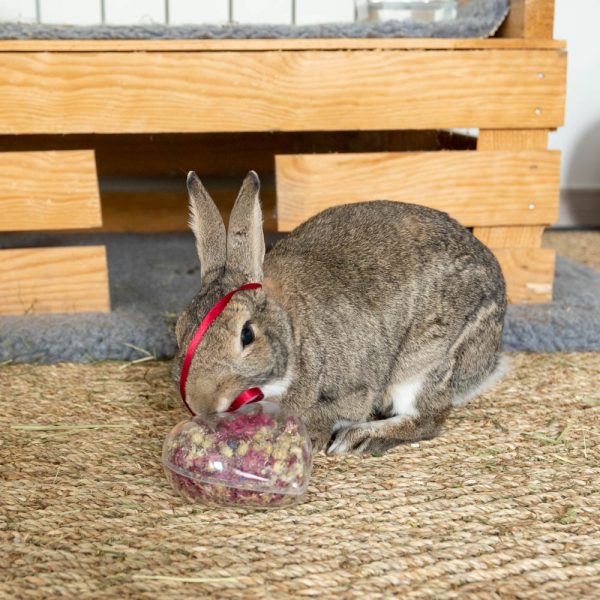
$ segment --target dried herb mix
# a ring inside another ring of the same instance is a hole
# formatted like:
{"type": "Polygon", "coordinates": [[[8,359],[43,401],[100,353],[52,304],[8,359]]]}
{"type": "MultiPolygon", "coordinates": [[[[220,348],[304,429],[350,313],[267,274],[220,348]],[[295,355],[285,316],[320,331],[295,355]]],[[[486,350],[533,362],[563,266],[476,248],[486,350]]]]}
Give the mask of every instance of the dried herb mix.
{"type": "Polygon", "coordinates": [[[178,424],[164,441],[163,462],[167,476],[173,487],[186,499],[211,504],[265,508],[291,505],[300,500],[306,490],[312,462],[311,445],[303,423],[295,416],[286,413],[277,405],[265,401],[245,406],[236,412],[193,418],[178,424]]]}

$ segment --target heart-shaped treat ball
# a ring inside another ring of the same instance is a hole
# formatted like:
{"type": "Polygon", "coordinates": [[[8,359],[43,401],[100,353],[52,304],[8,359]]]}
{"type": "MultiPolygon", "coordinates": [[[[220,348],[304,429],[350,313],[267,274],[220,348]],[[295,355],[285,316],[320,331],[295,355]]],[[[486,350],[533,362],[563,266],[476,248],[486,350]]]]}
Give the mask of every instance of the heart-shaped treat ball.
{"type": "Polygon", "coordinates": [[[186,499],[216,505],[229,505],[260,508],[288,506],[299,501],[306,491],[312,463],[311,443],[304,425],[298,418],[283,411],[278,405],[265,401],[249,404],[232,413],[221,413],[204,417],[197,416],[178,424],[166,438],[163,449],[163,462],[167,476],[174,489],[186,499]]]}

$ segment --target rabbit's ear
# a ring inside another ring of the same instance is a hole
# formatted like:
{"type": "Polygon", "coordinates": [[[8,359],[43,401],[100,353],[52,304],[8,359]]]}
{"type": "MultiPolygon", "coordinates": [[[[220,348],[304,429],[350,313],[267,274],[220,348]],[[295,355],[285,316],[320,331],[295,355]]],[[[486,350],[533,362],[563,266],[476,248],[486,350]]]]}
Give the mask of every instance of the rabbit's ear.
{"type": "Polygon", "coordinates": [[[202,280],[207,272],[224,269],[226,260],[226,233],[224,223],[218,209],[194,171],[189,171],[187,178],[187,187],[189,195],[189,225],[195,235],[197,252],[199,256],[201,271],[202,280]]]}
{"type": "Polygon", "coordinates": [[[230,216],[227,238],[227,268],[244,274],[249,282],[261,282],[263,275],[263,263],[265,252],[265,245],[262,218],[259,195],[260,187],[260,181],[255,171],[250,171],[244,180],[230,216]]]}

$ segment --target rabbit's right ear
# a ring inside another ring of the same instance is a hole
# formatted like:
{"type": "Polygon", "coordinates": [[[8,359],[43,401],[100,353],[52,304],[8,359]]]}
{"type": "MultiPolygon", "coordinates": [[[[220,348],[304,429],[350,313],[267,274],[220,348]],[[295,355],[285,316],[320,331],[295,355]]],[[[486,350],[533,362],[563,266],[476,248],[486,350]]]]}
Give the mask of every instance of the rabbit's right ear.
{"type": "Polygon", "coordinates": [[[259,197],[260,183],[258,176],[254,171],[250,171],[244,180],[230,216],[227,239],[227,268],[242,273],[249,282],[261,282],[263,278],[263,263],[265,252],[265,245],[262,216],[259,197]]]}
{"type": "Polygon", "coordinates": [[[226,260],[226,232],[224,223],[218,209],[194,171],[189,171],[187,178],[187,187],[189,195],[189,225],[195,235],[196,246],[200,262],[201,277],[203,280],[206,273],[224,268],[226,260]]]}

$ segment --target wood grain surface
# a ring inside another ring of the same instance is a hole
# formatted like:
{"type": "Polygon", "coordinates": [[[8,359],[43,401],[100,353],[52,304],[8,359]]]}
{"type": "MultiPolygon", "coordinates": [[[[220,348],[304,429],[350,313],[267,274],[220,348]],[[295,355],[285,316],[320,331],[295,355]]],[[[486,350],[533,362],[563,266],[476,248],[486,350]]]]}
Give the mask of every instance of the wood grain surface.
{"type": "Polygon", "coordinates": [[[217,51],[239,51],[243,52],[285,50],[312,50],[379,49],[409,50],[430,49],[450,50],[499,49],[513,50],[528,49],[561,49],[565,47],[565,41],[546,39],[507,39],[498,38],[476,39],[378,38],[330,38],[284,39],[275,39],[165,40],[36,40],[0,40],[0,52],[129,52],[200,51],[204,52],[217,51]]]}
{"type": "Polygon", "coordinates": [[[276,172],[278,227],[280,231],[288,231],[325,208],[336,205],[379,199],[384,199],[421,204],[447,212],[466,226],[517,225],[538,225],[554,222],[558,208],[559,152],[551,151],[484,152],[456,152],[389,153],[306,155],[282,155],[276,157],[276,172]]]}
{"type": "Polygon", "coordinates": [[[552,41],[554,21],[554,0],[511,0],[510,5],[510,11],[507,18],[500,28],[498,34],[504,38],[515,38],[525,42],[532,39],[536,42],[540,42],[546,40],[552,41]]]}
{"type": "Polygon", "coordinates": [[[548,130],[543,129],[523,130],[500,129],[495,130],[481,129],[477,139],[477,149],[486,151],[493,150],[545,150],[547,147],[548,135],[548,130]]]}
{"type": "Polygon", "coordinates": [[[97,178],[93,151],[43,151],[39,152],[0,152],[0,231],[26,231],[99,227],[102,223],[97,178]]]}
{"type": "MultiPolygon", "coordinates": [[[[548,130],[481,130],[477,142],[477,149],[485,151],[545,150],[547,146],[548,130]]],[[[545,227],[533,226],[513,227],[475,227],[473,231],[474,235],[488,246],[499,248],[522,247],[541,247],[541,238],[545,227]]]]}
{"type": "Polygon", "coordinates": [[[542,224],[532,226],[522,226],[478,227],[474,228],[473,233],[478,239],[490,248],[537,248],[541,247],[542,236],[545,228],[542,224]]]}
{"type": "Polygon", "coordinates": [[[466,127],[495,128],[550,128],[563,124],[566,56],[562,51],[528,50],[478,50],[455,52],[440,50],[366,50],[322,52],[309,51],[224,52],[133,52],[113,53],[91,52],[17,52],[0,54],[0,134],[133,133],[190,132],[430,129],[466,127]]]}
{"type": "Polygon", "coordinates": [[[33,248],[0,250],[0,314],[17,314],[69,313],[93,311],[108,312],[110,307],[106,255],[105,249],[102,245],[81,247],[33,248]]]}
{"type": "Polygon", "coordinates": [[[542,248],[531,249],[523,248],[511,249],[503,248],[493,250],[499,262],[506,280],[508,299],[510,303],[546,303],[552,301],[552,294],[556,252],[552,249],[542,248]]]}

